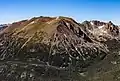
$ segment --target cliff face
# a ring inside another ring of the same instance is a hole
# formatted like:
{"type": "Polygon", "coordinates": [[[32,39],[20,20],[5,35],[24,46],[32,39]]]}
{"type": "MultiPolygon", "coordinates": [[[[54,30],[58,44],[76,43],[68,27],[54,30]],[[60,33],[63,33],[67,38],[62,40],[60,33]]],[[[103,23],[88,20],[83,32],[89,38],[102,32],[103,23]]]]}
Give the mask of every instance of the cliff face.
{"type": "MultiPolygon", "coordinates": [[[[3,29],[0,33],[1,38],[0,39],[0,47],[1,73],[0,78],[1,80],[10,81],[16,80],[33,81],[37,81],[46,79],[43,77],[48,77],[49,80],[51,76],[52,78],[51,80],[55,78],[58,80],[72,80],[73,74],[77,74],[83,72],[89,72],[89,67],[95,65],[108,58],[108,59],[111,58],[111,52],[119,52],[119,27],[113,24],[112,22],[106,23],[98,21],[86,21],[82,23],[78,23],[74,20],[70,18],[64,17],[36,17],[38,18],[33,18],[29,20],[25,20],[18,22],[16,22],[3,29]],[[5,63],[4,65],[2,64],[5,63]]],[[[73,80],[77,79],[78,78],[74,77],[73,80]]]]}

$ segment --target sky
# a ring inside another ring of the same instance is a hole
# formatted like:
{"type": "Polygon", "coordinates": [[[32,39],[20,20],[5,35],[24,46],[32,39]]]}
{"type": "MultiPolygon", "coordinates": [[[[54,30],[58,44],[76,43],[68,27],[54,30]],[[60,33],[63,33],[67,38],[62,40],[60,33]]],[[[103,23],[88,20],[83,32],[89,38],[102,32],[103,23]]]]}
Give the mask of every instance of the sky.
{"type": "Polygon", "coordinates": [[[86,20],[95,20],[106,21],[111,21],[115,23],[116,24],[120,24],[120,17],[119,19],[120,13],[120,0],[0,0],[0,24],[9,23],[26,19],[29,19],[33,17],[46,16],[65,16],[74,18],[76,21],[81,22],[85,21],[86,20]]]}

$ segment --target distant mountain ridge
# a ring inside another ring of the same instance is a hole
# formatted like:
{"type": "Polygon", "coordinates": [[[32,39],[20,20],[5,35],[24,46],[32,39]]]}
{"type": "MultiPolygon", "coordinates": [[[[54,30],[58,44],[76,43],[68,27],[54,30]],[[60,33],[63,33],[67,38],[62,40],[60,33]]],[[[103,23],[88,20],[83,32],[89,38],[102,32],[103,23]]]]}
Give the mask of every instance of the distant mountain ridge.
{"type": "Polygon", "coordinates": [[[8,24],[0,24],[0,30],[4,29],[4,28],[8,27],[8,24]]]}

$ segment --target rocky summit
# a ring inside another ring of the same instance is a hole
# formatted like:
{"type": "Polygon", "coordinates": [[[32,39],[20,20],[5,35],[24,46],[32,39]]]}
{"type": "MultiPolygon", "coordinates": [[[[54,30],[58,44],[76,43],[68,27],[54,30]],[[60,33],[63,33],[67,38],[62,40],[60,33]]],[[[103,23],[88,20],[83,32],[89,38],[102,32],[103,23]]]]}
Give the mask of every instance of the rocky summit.
{"type": "Polygon", "coordinates": [[[111,21],[107,22],[103,22],[95,20],[89,21],[85,21],[81,23],[77,22],[71,18],[65,17],[59,16],[61,17],[45,17],[41,16],[39,17],[35,17],[29,20],[24,20],[7,25],[4,26],[0,25],[0,77],[0,81],[120,81],[120,27],[112,23],[111,21]]]}

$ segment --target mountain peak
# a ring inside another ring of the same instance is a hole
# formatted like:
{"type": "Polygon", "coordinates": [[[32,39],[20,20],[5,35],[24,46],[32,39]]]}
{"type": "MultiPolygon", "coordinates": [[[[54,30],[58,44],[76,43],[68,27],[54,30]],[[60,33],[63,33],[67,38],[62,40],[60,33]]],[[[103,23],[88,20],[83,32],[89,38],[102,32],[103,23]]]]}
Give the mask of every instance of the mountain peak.
{"type": "MultiPolygon", "coordinates": [[[[0,57],[0,61],[6,61],[8,62],[6,66],[10,65],[10,68],[17,67],[21,68],[22,65],[27,70],[26,72],[28,76],[31,72],[35,74],[36,77],[38,72],[40,75],[38,76],[47,75],[46,74],[46,70],[47,71],[51,73],[50,76],[54,76],[54,74],[53,73],[57,71],[61,72],[67,71],[69,70],[73,72],[77,70],[76,72],[85,72],[91,67],[93,67],[101,62],[106,60],[106,58],[108,62],[108,60],[115,56],[110,56],[110,58],[109,59],[109,55],[114,52],[118,52],[120,47],[119,38],[119,32],[120,30],[118,26],[113,24],[114,23],[110,22],[107,23],[95,20],[91,21],[86,21],[80,24],[73,19],[68,17],[61,17],[63,16],[57,17],[45,17],[41,16],[39,17],[35,17],[28,20],[24,20],[10,24],[10,25],[0,31],[0,57]],[[16,65],[13,63],[17,63],[18,60],[18,64],[16,65]],[[28,65],[23,65],[26,64],[28,65]]],[[[16,74],[16,77],[19,73],[19,71],[15,70],[16,74]]],[[[4,75],[7,76],[8,72],[4,75]]],[[[47,73],[48,76],[50,74],[48,73],[47,73]]],[[[6,68],[4,72],[5,72],[7,68],[6,68]]],[[[9,72],[13,72],[13,70],[11,71],[9,72]]],[[[27,77],[30,78],[29,76],[27,77]]]]}

